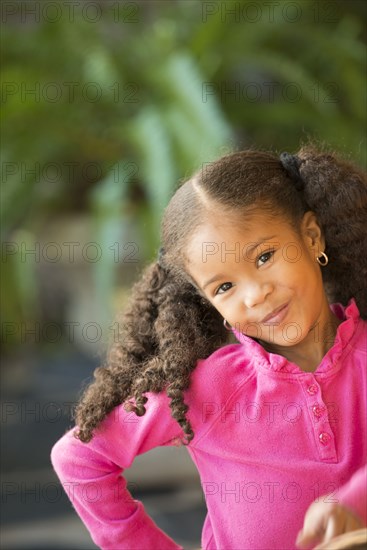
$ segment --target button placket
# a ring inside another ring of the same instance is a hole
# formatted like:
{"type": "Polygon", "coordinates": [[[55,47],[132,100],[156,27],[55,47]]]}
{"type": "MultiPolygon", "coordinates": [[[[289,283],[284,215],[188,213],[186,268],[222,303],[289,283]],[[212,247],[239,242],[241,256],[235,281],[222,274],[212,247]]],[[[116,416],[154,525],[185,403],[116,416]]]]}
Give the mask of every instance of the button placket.
{"type": "Polygon", "coordinates": [[[329,422],[327,407],[323,401],[321,388],[314,376],[308,376],[305,380],[305,387],[306,399],[310,413],[309,417],[311,420],[319,455],[322,460],[333,461],[337,460],[334,435],[329,422]]]}
{"type": "Polygon", "coordinates": [[[319,441],[320,441],[322,445],[327,445],[329,442],[331,438],[330,434],[327,432],[321,432],[319,435],[319,441]]]}
{"type": "Polygon", "coordinates": [[[315,403],[312,408],[312,410],[314,417],[318,420],[321,418],[326,410],[326,408],[322,405],[318,403],[315,403]]]}
{"type": "Polygon", "coordinates": [[[312,383],[311,383],[307,388],[306,390],[309,395],[316,395],[314,394],[318,393],[318,386],[316,384],[312,383]]]}

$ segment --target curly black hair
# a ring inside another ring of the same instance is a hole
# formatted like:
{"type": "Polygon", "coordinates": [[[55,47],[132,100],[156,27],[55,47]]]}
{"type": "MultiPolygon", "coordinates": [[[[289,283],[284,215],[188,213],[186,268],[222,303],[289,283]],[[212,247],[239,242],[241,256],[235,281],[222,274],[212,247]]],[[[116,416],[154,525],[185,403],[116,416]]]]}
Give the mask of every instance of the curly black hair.
{"type": "Polygon", "coordinates": [[[94,370],[95,379],[85,391],[77,407],[75,416],[78,428],[75,434],[81,441],[88,442],[103,419],[120,403],[140,416],[146,412],[147,392],[166,392],[170,400],[171,413],[182,428],[187,445],[195,435],[186,417],[187,407],[184,401],[184,391],[189,387],[191,374],[199,358],[205,358],[229,341],[230,337],[218,312],[201,293],[186,270],[187,261],[186,250],[189,240],[203,223],[208,212],[244,212],[258,204],[269,211],[283,214],[295,228],[299,228],[303,214],[309,210],[314,211],[324,233],[327,253],[331,260],[322,272],[329,301],[346,304],[351,297],[355,299],[363,318],[367,318],[367,239],[366,235],[367,215],[367,176],[353,164],[334,153],[309,145],[301,148],[294,157],[280,157],[272,153],[250,150],[235,152],[205,165],[190,179],[178,187],[164,213],[161,228],[161,241],[164,252],[160,260],[146,267],[139,281],[134,285],[128,305],[118,316],[119,333],[117,339],[111,343],[104,365],[94,370]]]}

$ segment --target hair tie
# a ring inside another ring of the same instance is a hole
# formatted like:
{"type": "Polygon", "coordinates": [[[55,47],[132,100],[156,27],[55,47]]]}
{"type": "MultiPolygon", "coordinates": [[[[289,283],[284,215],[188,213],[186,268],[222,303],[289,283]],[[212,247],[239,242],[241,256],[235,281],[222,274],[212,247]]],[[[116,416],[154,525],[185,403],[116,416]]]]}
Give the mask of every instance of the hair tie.
{"type": "Polygon", "coordinates": [[[304,188],[304,181],[301,176],[299,171],[299,167],[301,162],[297,156],[289,154],[288,152],[284,152],[280,154],[280,161],[283,167],[292,180],[296,189],[301,192],[304,188]]]}

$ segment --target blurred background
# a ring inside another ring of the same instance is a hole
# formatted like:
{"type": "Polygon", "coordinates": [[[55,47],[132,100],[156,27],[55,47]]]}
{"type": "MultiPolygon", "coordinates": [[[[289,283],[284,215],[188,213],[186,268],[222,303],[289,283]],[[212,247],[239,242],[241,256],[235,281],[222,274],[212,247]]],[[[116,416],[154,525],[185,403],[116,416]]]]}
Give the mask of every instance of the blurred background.
{"type": "MultiPolygon", "coordinates": [[[[2,31],[2,87],[1,236],[2,458],[2,547],[9,549],[96,548],[60,486],[49,462],[50,448],[72,424],[71,411],[83,388],[91,379],[93,371],[102,361],[109,342],[116,332],[115,312],[123,306],[142,267],[155,258],[159,244],[159,222],[164,208],[178,184],[202,164],[236,148],[254,147],[292,152],[310,138],[329,144],[365,168],[366,162],[366,3],[362,1],[196,1],[3,1],[1,7],[2,31]]],[[[127,474],[132,495],[142,500],[157,523],[187,549],[198,547],[205,510],[198,477],[184,449],[158,449],[139,458],[127,474]]]]}

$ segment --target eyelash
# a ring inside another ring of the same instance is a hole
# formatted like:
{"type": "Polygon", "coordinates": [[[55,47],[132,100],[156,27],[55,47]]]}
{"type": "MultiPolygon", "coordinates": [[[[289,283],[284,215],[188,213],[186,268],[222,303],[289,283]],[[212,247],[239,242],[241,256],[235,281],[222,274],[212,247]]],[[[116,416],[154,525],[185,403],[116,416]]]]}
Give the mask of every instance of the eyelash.
{"type": "MultiPolygon", "coordinates": [[[[271,250],[269,251],[268,251],[264,253],[260,254],[256,260],[256,264],[257,263],[259,259],[260,260],[261,257],[270,255],[269,258],[269,259],[274,256],[275,250],[271,250]]],[[[266,261],[264,263],[266,263],[267,259],[266,261]]],[[[265,264],[261,264],[263,265],[265,264]]]]}
{"type": "MultiPolygon", "coordinates": [[[[267,260],[261,265],[263,265],[271,258],[272,258],[275,252],[275,250],[271,250],[264,253],[262,253],[256,258],[256,262],[254,263],[258,264],[258,261],[264,256],[269,256],[267,260]]],[[[216,289],[214,294],[215,296],[218,295],[223,294],[227,291],[221,292],[218,291],[224,286],[232,283],[229,282],[225,282],[216,289]]]]}

